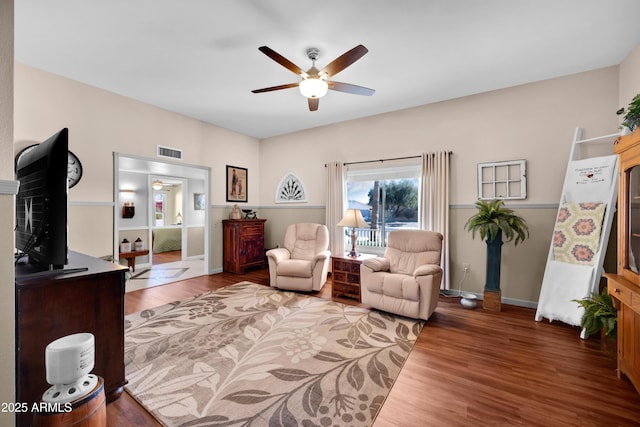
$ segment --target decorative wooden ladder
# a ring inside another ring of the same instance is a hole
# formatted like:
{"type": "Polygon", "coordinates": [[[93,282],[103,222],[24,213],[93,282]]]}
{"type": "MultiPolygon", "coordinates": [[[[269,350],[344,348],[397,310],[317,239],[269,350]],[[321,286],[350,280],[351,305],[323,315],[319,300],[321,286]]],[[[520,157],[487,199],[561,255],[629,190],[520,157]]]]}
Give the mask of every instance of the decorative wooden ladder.
{"type": "MultiPolygon", "coordinates": [[[[617,197],[618,167],[616,155],[578,159],[578,145],[609,140],[614,141],[621,133],[617,133],[588,139],[581,139],[582,133],[581,128],[576,128],[570,154],[562,193],[558,209],[558,215],[564,203],[573,202],[602,202],[606,204],[597,253],[592,265],[573,264],[556,261],[554,257],[554,240],[552,236],[535,319],[540,322],[544,316],[551,321],[559,320],[574,326],[579,326],[584,309],[573,300],[580,300],[599,290],[599,283],[603,273],[603,264],[616,207],[617,197]],[[593,186],[588,180],[585,168],[599,169],[600,173],[599,178],[604,180],[593,186]],[[576,180],[582,173],[585,178],[579,185],[576,180]]],[[[581,338],[586,338],[586,333],[582,329],[581,338]]]]}

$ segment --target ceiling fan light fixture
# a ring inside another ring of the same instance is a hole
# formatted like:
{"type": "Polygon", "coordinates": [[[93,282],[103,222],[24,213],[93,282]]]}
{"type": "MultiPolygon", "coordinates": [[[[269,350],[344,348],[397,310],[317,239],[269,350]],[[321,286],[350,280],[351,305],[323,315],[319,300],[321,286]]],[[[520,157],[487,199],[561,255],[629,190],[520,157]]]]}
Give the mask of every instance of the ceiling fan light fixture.
{"type": "Polygon", "coordinates": [[[163,183],[161,180],[157,179],[152,182],[152,189],[158,191],[163,189],[163,183]]]}
{"type": "Polygon", "coordinates": [[[321,79],[317,78],[308,78],[302,80],[299,85],[299,88],[302,95],[308,98],[320,98],[326,95],[328,88],[327,82],[321,79]]]}
{"type": "Polygon", "coordinates": [[[329,80],[334,76],[355,62],[368,52],[367,48],[362,45],[358,45],[341,55],[320,70],[315,67],[315,63],[320,51],[316,48],[307,48],[307,55],[313,64],[307,71],[303,71],[300,67],[267,46],[261,46],[259,50],[273,60],[303,79],[298,82],[252,90],[253,93],[260,93],[292,88],[298,86],[300,93],[308,99],[309,111],[318,111],[319,99],[325,95],[329,89],[340,92],[368,96],[373,95],[376,90],[347,83],[338,82],[329,80]]]}

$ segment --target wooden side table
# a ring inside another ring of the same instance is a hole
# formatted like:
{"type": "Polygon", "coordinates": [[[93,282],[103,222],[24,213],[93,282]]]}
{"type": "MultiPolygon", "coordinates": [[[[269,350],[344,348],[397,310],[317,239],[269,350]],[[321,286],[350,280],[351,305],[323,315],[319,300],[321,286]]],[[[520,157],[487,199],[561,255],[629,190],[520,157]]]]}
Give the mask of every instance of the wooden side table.
{"type": "Polygon", "coordinates": [[[347,255],[337,256],[332,256],[332,297],[341,297],[351,298],[361,302],[360,281],[360,266],[364,260],[375,257],[375,255],[367,254],[360,254],[358,257],[352,257],[347,255]]]}
{"type": "Polygon", "coordinates": [[[132,271],[135,272],[135,258],[138,256],[144,256],[149,254],[149,250],[139,250],[141,251],[124,252],[120,252],[119,254],[119,258],[128,260],[127,261],[130,268],[131,267],[132,271]]]}

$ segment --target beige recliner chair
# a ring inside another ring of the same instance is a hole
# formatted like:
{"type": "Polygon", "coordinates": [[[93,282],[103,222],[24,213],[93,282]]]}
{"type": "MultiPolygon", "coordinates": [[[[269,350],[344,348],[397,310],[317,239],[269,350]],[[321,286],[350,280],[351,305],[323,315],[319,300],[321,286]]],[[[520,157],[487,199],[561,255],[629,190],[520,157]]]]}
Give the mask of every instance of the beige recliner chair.
{"type": "Polygon", "coordinates": [[[331,252],[328,250],[329,242],[329,234],[326,225],[311,223],[289,224],[285,233],[283,247],[272,249],[267,251],[270,279],[270,286],[288,290],[301,291],[319,291],[327,280],[331,252]]]}
{"type": "Polygon", "coordinates": [[[412,318],[428,320],[437,305],[442,275],[440,263],[443,235],[437,232],[421,230],[398,230],[389,232],[387,246],[384,256],[365,260],[361,265],[361,294],[362,302],[380,310],[412,318]]]}

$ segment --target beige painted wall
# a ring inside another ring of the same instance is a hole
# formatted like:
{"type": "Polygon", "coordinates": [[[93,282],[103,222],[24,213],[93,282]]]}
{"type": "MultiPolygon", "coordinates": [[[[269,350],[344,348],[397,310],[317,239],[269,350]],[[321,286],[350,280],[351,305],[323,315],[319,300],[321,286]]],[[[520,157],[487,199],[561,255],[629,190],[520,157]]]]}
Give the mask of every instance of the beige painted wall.
{"type": "MultiPolygon", "coordinates": [[[[229,164],[248,168],[254,178],[249,181],[249,202],[257,205],[259,193],[259,142],[255,138],[243,135],[68,79],[18,63],[15,66],[15,127],[14,138],[16,151],[35,142],[40,142],[64,126],[70,129],[70,148],[81,160],[84,172],[81,180],[69,193],[70,208],[69,223],[69,247],[96,257],[113,253],[113,213],[104,207],[113,207],[113,152],[155,158],[156,144],[184,150],[184,163],[212,167],[210,205],[225,205],[225,166],[229,164]]],[[[213,268],[222,265],[213,262],[219,255],[212,253],[210,262],[213,268]]]]}
{"type": "Polygon", "coordinates": [[[222,272],[223,260],[223,247],[222,240],[223,236],[222,221],[224,219],[228,219],[231,211],[231,207],[225,207],[215,206],[210,211],[211,244],[210,246],[211,260],[211,268],[214,273],[222,272]]]}
{"type": "Polygon", "coordinates": [[[259,217],[268,220],[265,224],[265,248],[272,248],[283,245],[284,235],[288,224],[306,222],[325,224],[325,210],[324,206],[319,207],[293,208],[289,206],[284,207],[262,207],[259,212],[259,217]]]}
{"type": "MultiPolygon", "coordinates": [[[[14,311],[15,303],[13,257],[14,226],[15,222],[14,213],[14,204],[15,196],[11,194],[0,194],[0,242],[7,242],[0,246],[0,382],[0,402],[15,402],[15,340],[15,315],[14,311]]],[[[13,181],[13,117],[14,109],[13,104],[14,26],[14,0],[0,0],[0,100],[0,168],[0,183],[4,182],[13,181]]],[[[0,426],[15,426],[15,414],[2,411],[0,415],[0,426]]]]}
{"type": "MultiPolygon", "coordinates": [[[[21,64],[15,63],[15,138],[16,150],[47,137],[66,125],[70,129],[69,140],[70,149],[81,158],[84,170],[82,180],[69,193],[69,201],[84,201],[113,202],[113,151],[145,157],[156,158],[156,144],[182,149],[185,163],[212,167],[214,174],[212,192],[210,202],[214,203],[224,203],[224,167],[226,162],[249,168],[258,176],[258,141],[254,138],[246,136],[115,94],[21,64]]],[[[257,202],[258,180],[249,183],[249,198],[253,194],[257,202]]]]}
{"type": "MultiPolygon", "coordinates": [[[[516,249],[509,243],[503,247],[502,294],[506,301],[531,306],[537,302],[555,217],[575,127],[583,128],[585,138],[617,132],[618,119],[615,113],[618,107],[618,66],[602,69],[419,107],[262,140],[260,150],[262,215],[269,218],[269,230],[283,230],[287,223],[306,216],[309,207],[324,206],[325,190],[325,163],[336,160],[347,162],[416,155],[426,151],[453,150],[451,198],[451,286],[456,289],[463,278],[462,263],[471,263],[471,271],[461,284],[464,290],[481,293],[484,286],[486,257],[484,243],[471,237],[464,229],[465,222],[475,211],[473,205],[477,197],[477,163],[504,160],[527,159],[528,196],[526,200],[508,204],[526,219],[530,226],[531,238],[516,249]],[[281,209],[274,201],[275,190],[282,177],[291,171],[303,180],[309,203],[285,207],[286,215],[278,215],[281,209]]],[[[612,153],[612,146],[609,142],[587,150],[591,155],[612,153]]],[[[276,242],[278,233],[274,232],[269,241],[276,242]]],[[[322,223],[325,215],[318,215],[322,223]]]]}
{"type": "MultiPolygon", "coordinates": [[[[14,205],[15,196],[11,194],[0,194],[0,253],[0,299],[0,385],[0,402],[15,402],[15,311],[15,301],[13,263],[13,228],[15,224],[14,205]]],[[[13,39],[13,0],[0,0],[0,100],[0,167],[0,183],[4,182],[13,181],[13,39]]],[[[0,415],[0,425],[7,426],[15,426],[15,414],[2,411],[0,415]]]]}
{"type": "Polygon", "coordinates": [[[112,255],[113,249],[113,209],[112,204],[105,202],[101,203],[72,203],[68,208],[68,216],[69,232],[68,236],[69,246],[72,250],[92,256],[97,257],[112,255]]]}
{"type": "Polygon", "coordinates": [[[476,199],[476,165],[480,162],[503,160],[526,159],[528,163],[528,197],[524,204],[558,203],[561,187],[575,127],[584,127],[585,137],[602,135],[616,131],[618,102],[618,67],[610,67],[594,71],[457,99],[266,139],[260,144],[261,184],[261,204],[274,205],[275,189],[284,174],[290,171],[296,174],[305,184],[310,205],[325,205],[325,163],[336,160],[347,162],[416,155],[426,151],[453,150],[451,204],[472,204],[476,199]]]}
{"type": "MultiPolygon", "coordinates": [[[[619,66],[620,71],[619,74],[620,78],[619,95],[619,107],[626,107],[636,95],[640,93],[640,44],[631,52],[619,66]]],[[[622,115],[620,118],[620,122],[622,122],[622,115]]]]}
{"type": "Polygon", "coordinates": [[[202,256],[204,253],[204,236],[205,228],[193,226],[186,229],[188,234],[188,243],[186,255],[188,257],[193,257],[202,256]]]}

